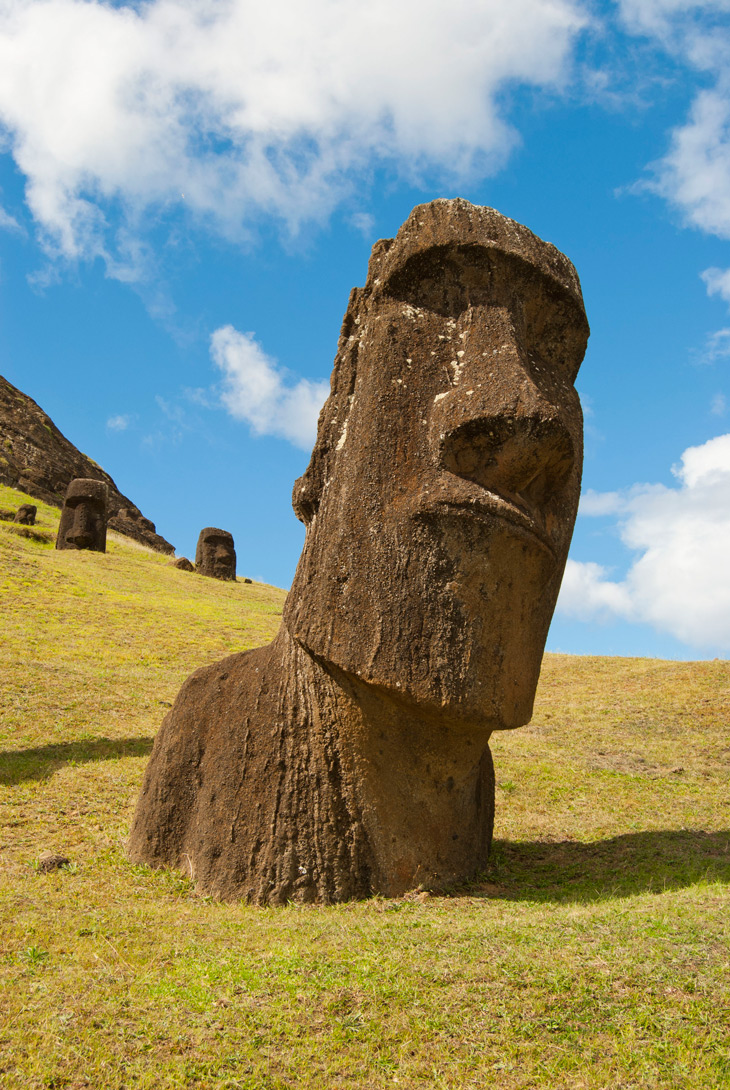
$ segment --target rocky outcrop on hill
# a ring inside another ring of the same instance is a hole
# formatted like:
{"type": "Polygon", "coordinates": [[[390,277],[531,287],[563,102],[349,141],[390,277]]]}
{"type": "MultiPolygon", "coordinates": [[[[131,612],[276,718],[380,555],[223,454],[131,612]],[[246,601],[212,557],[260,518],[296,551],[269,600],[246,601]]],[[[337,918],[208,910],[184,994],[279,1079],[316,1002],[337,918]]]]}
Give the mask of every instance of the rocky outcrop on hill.
{"type": "Polygon", "coordinates": [[[163,553],[174,553],[174,547],[155,531],[155,524],[144,517],[137,506],[119,491],[111,476],[93,461],[82,453],[63,435],[44,411],[29,397],[0,376],[0,482],[19,489],[61,509],[68,486],[75,478],[89,478],[105,482],[109,491],[109,528],[163,553]]]}

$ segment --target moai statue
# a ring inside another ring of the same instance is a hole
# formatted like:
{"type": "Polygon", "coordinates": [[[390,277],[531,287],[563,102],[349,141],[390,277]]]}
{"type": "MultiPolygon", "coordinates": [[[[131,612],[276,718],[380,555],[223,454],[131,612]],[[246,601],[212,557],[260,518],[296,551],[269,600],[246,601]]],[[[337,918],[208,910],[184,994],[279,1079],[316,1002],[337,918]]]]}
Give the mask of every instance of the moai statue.
{"type": "Polygon", "coordinates": [[[194,572],[196,567],[185,557],[176,557],[168,562],[168,566],[172,566],[180,570],[187,572],[194,572]]]}
{"type": "Polygon", "coordinates": [[[29,504],[23,504],[18,508],[13,521],[18,524],[34,526],[37,513],[37,506],[29,504]]]}
{"type": "Polygon", "coordinates": [[[374,245],[366,285],[351,294],[310,467],[294,486],[294,510],[307,527],[305,544],[278,635],[271,644],[198,670],[187,680],[158,734],[137,807],[130,840],[131,859],[190,872],[208,894],[265,904],[291,900],[331,902],[378,893],[392,897],[419,885],[434,890],[475,876],[487,863],[493,827],[494,781],[489,735],[529,722],[547,633],[562,577],[578,503],[582,456],[582,416],[574,382],[589,334],[576,270],[560,252],[511,219],[461,200],[440,200],[416,208],[395,237],[374,245]]]}
{"type": "Polygon", "coordinates": [[[106,552],[108,488],[105,482],[86,478],[80,478],[71,481],[68,487],[61,516],[56,542],[56,549],[83,549],[101,552],[106,552]]]}
{"type": "Polygon", "coordinates": [[[205,527],[200,533],[196,549],[195,566],[196,573],[224,580],[236,580],[236,556],[233,537],[229,532],[213,527],[205,527]]]}

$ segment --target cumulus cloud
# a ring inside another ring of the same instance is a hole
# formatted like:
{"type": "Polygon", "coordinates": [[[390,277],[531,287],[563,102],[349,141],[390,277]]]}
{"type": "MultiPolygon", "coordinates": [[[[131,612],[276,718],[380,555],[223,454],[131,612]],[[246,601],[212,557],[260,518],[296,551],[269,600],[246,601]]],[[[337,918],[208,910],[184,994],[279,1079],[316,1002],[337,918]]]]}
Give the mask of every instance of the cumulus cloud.
{"type": "Polygon", "coordinates": [[[569,559],[567,563],[557,607],[558,611],[568,616],[585,621],[608,620],[618,617],[625,617],[631,614],[631,604],[628,589],[622,584],[607,580],[608,571],[605,567],[594,562],[579,562],[569,559]]]}
{"type": "Polygon", "coordinates": [[[693,103],[688,121],[673,132],[669,151],[657,166],[656,180],[651,188],[681,210],[687,223],[723,238],[730,238],[730,64],[727,73],[714,88],[700,92],[693,103]]]}
{"type": "Polygon", "coordinates": [[[515,81],[553,89],[565,80],[575,39],[588,22],[581,0],[499,0],[319,0],[229,0],[225,3],[153,0],[141,5],[119,6],[92,0],[4,0],[0,6],[0,125],[18,166],[27,178],[27,203],[49,246],[68,258],[104,257],[112,275],[135,275],[134,241],[146,213],[179,208],[230,236],[258,214],[275,215],[293,229],[305,218],[325,216],[345,190],[352,171],[378,160],[410,172],[427,165],[457,171],[496,169],[517,139],[500,111],[500,93],[515,81]],[[127,237],[110,237],[110,209],[122,213],[127,237]]]}
{"type": "Polygon", "coordinates": [[[589,488],[581,497],[579,510],[581,515],[596,516],[615,514],[623,509],[624,500],[621,492],[598,493],[589,488]]]}
{"type": "Polygon", "coordinates": [[[329,384],[323,381],[313,382],[307,379],[292,379],[260,346],[252,333],[241,333],[229,324],[215,331],[211,338],[211,354],[214,362],[224,375],[221,401],[233,417],[248,423],[254,434],[279,436],[306,450],[310,449],[314,442],[319,412],[329,392],[329,384]]]}
{"type": "Polygon", "coordinates": [[[596,493],[582,512],[589,515],[620,514],[619,532],[623,543],[637,554],[624,580],[611,580],[609,570],[595,563],[569,560],[557,607],[563,614],[585,620],[617,618],[650,624],[694,647],[730,650],[730,568],[727,562],[727,542],[730,538],[730,433],[685,450],[673,471],[679,484],[672,489],[661,485],[638,485],[623,493],[612,493],[603,508],[596,493]]]}
{"type": "Polygon", "coordinates": [[[692,100],[687,119],[671,131],[669,149],[663,158],[652,165],[653,179],[639,187],[653,190],[678,209],[688,224],[723,238],[730,238],[730,33],[726,17],[730,9],[730,0],[619,0],[619,13],[628,32],[648,37],[686,66],[713,78],[714,86],[704,86],[692,100]]]}

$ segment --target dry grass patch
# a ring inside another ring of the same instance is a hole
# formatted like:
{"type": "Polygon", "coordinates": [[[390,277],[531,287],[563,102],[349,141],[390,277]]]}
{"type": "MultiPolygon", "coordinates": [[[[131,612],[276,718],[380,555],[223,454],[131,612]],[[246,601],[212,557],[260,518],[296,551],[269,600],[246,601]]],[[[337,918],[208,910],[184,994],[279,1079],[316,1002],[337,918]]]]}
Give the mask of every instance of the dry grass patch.
{"type": "MultiPolygon", "coordinates": [[[[498,816],[493,864],[480,883],[446,897],[414,896],[327,908],[258,909],[201,898],[186,877],[129,865],[123,855],[129,820],[154,732],[184,677],[197,666],[271,638],[278,624],[284,593],[258,584],[221,584],[170,568],[163,557],[110,534],[108,555],[56,552],[51,545],[14,535],[0,522],[0,582],[4,637],[0,650],[0,1080],[3,1090],[173,1088],[502,1088],[730,1088],[730,819],[728,715],[730,668],[726,662],[688,663],[547,656],[532,726],[494,740],[498,816]],[[71,866],[43,875],[34,865],[45,848],[64,852],[71,866]]],[[[40,504],[40,529],[53,536],[59,512],[40,504]]],[[[26,497],[0,488],[0,507],[18,506],[26,497]]]]}

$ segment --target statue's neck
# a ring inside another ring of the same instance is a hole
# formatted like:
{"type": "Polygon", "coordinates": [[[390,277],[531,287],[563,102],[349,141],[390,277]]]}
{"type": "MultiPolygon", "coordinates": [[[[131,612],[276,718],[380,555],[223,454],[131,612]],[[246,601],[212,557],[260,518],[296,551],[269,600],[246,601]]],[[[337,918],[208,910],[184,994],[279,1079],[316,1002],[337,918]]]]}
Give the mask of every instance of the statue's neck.
{"type": "Polygon", "coordinates": [[[485,867],[493,826],[493,773],[487,733],[449,724],[448,716],[421,716],[418,707],[392,700],[389,695],[363,683],[327,664],[316,661],[285,634],[281,646],[288,660],[287,674],[294,676],[301,706],[308,708],[309,730],[336,752],[341,771],[343,801],[362,824],[373,857],[373,889],[392,896],[418,886],[445,886],[485,867]]]}

